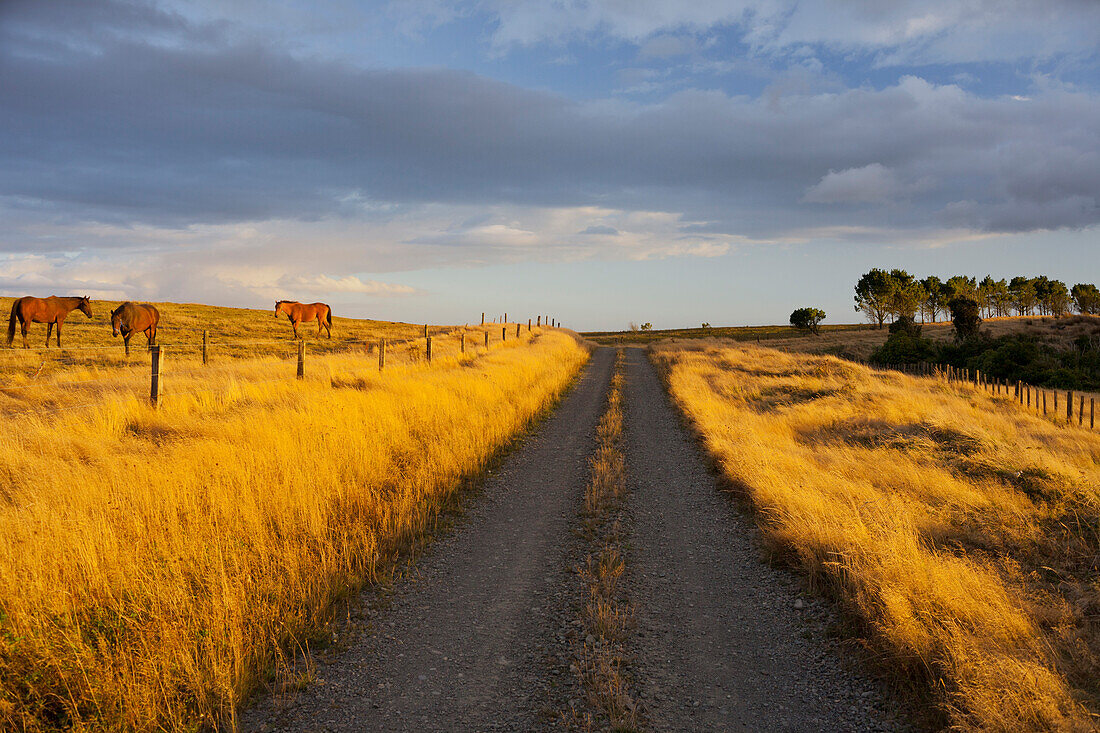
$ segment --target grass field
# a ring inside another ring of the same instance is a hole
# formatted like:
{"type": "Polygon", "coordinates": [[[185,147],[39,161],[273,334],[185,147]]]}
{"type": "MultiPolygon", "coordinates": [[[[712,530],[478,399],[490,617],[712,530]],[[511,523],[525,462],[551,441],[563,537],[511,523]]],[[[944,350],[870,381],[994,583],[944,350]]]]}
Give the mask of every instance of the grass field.
{"type": "MultiPolygon", "coordinates": [[[[666,339],[724,339],[738,341],[758,341],[797,337],[803,335],[791,326],[773,325],[775,326],[748,326],[674,329],[589,332],[581,333],[584,337],[598,344],[612,346],[622,345],[629,346],[646,345],[666,339]]],[[[872,330],[867,324],[849,324],[827,325],[822,324],[820,328],[823,334],[845,333],[856,331],[872,330]]]]}
{"type": "Polygon", "coordinates": [[[803,571],[815,587],[839,599],[879,665],[922,704],[934,725],[974,731],[1095,730],[1100,721],[1100,433],[1052,423],[972,387],[882,372],[827,356],[790,354],[763,347],[683,342],[653,347],[652,358],[666,376],[672,397],[688,417],[731,486],[753,507],[775,557],[803,571]]]}
{"type": "MultiPolygon", "coordinates": [[[[889,335],[887,327],[879,329],[865,324],[850,324],[822,325],[820,334],[812,335],[788,326],[751,326],[611,332],[590,332],[582,334],[585,338],[604,345],[645,346],[668,340],[705,340],[745,342],[766,342],[767,346],[781,350],[832,355],[859,361],[866,361],[873,352],[884,344],[889,335]]],[[[987,318],[982,325],[982,332],[992,337],[1016,334],[1036,336],[1061,348],[1072,348],[1072,340],[1082,334],[1095,335],[1100,321],[1096,317],[1076,316],[1057,319],[1049,316],[987,318]]],[[[923,324],[922,335],[938,342],[954,339],[954,327],[949,321],[923,324]]]]}
{"type": "MultiPolygon", "coordinates": [[[[158,340],[167,355],[176,360],[200,361],[203,330],[208,331],[208,353],[211,360],[293,355],[296,349],[291,325],[285,314],[276,319],[272,310],[229,308],[196,304],[154,303],[161,313],[158,340]]],[[[58,351],[54,338],[47,350],[45,343],[46,324],[31,324],[28,339],[31,349],[24,351],[17,323],[14,350],[0,350],[0,377],[15,374],[35,374],[41,365],[46,364],[39,376],[74,366],[121,366],[126,364],[147,363],[146,336],[137,333],[131,340],[132,357],[124,358],[122,337],[111,337],[110,312],[120,304],[116,301],[97,300],[92,302],[93,319],[76,310],[67,318],[62,336],[62,350],[58,351]]],[[[317,322],[300,324],[299,330],[308,343],[311,353],[330,353],[364,348],[364,342],[373,343],[382,338],[397,341],[422,338],[424,325],[363,319],[344,318],[334,315],[331,340],[317,335],[317,322]]],[[[0,310],[6,326],[14,298],[0,298],[0,310]]],[[[453,331],[457,326],[434,326],[428,328],[432,336],[453,331]]],[[[495,336],[499,340],[500,331],[497,326],[495,336]]]]}
{"type": "MultiPolygon", "coordinates": [[[[304,381],[293,379],[294,363],[274,354],[216,359],[205,369],[195,358],[166,356],[165,392],[158,411],[147,406],[148,358],[140,348],[128,367],[121,358],[53,362],[45,379],[8,368],[0,412],[0,605],[0,729],[186,730],[233,726],[236,708],[249,692],[271,680],[288,656],[314,642],[334,602],[388,571],[394,558],[430,527],[447,499],[561,394],[588,356],[573,336],[561,331],[539,330],[501,345],[498,326],[491,350],[478,346],[459,356],[457,338],[440,338],[431,367],[422,361],[423,342],[391,354],[383,374],[361,349],[310,355],[304,381]]],[[[289,337],[289,326],[262,312],[217,311],[201,306],[165,306],[164,344],[180,343],[211,319],[225,338],[289,337]]],[[[337,320],[333,334],[413,338],[423,327],[337,320]]],[[[63,337],[69,345],[97,345],[111,339],[101,320],[89,326],[78,313],[63,337]]],[[[106,303],[95,303],[97,321],[106,315],[106,303]]]]}

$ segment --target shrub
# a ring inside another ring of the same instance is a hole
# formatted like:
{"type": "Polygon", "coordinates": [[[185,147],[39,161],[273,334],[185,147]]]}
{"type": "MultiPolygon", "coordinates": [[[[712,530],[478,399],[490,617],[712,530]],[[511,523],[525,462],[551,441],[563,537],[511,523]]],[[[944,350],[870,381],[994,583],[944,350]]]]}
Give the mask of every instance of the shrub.
{"type": "Polygon", "coordinates": [[[819,333],[819,329],[818,324],[825,319],[826,315],[824,311],[820,309],[812,307],[804,307],[794,310],[790,316],[790,321],[791,325],[801,330],[809,331],[815,334],[819,333]]]}

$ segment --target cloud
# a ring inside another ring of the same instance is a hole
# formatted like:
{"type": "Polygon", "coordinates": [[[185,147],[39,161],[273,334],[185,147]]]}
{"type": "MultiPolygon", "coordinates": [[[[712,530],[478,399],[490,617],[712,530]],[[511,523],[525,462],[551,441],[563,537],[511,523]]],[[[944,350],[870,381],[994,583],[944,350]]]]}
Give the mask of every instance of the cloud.
{"type": "MultiPolygon", "coordinates": [[[[57,283],[98,293],[246,301],[295,288],[347,298],[401,294],[403,286],[380,273],[496,262],[713,256],[749,243],[805,241],[810,232],[843,240],[939,242],[992,233],[1090,227],[1100,223],[1100,94],[1039,78],[1024,99],[984,96],[910,75],[882,88],[845,88],[809,54],[758,97],[688,89],[642,104],[615,98],[582,101],[445,68],[364,68],[328,56],[294,53],[227,29],[139,4],[73,2],[69,11],[38,2],[6,5],[0,29],[0,253],[45,255],[36,270],[0,272],[0,284],[14,291],[57,283]]],[[[703,3],[677,14],[669,4],[645,3],[621,12],[597,3],[581,26],[640,40],[680,37],[715,23],[765,22],[757,10],[703,3]]],[[[905,31],[866,32],[885,48],[900,38],[941,38],[929,18],[905,31]]],[[[793,21],[758,35],[758,44],[794,43],[793,21]]],[[[623,80],[652,81],[653,71],[623,72],[623,80]]],[[[882,19],[891,29],[900,16],[886,8],[882,19]]]]}
{"type": "Polygon", "coordinates": [[[584,235],[592,235],[615,236],[620,234],[619,230],[613,227],[602,225],[591,225],[577,233],[584,235]]]}
{"type": "Polygon", "coordinates": [[[830,0],[803,3],[796,0],[702,0],[688,4],[674,0],[639,0],[627,4],[613,0],[573,0],[551,3],[516,3],[505,0],[485,0],[478,5],[496,20],[491,42],[498,48],[574,41],[599,35],[645,45],[655,38],[687,32],[698,34],[735,25],[757,53],[788,53],[808,44],[840,50],[877,53],[881,64],[931,64],[1014,60],[1072,55],[1093,56],[1100,40],[1100,5],[1078,0],[1050,0],[1041,4],[1015,0],[899,0],[879,3],[830,0]]]}
{"type": "Polygon", "coordinates": [[[337,278],[326,275],[320,275],[313,277],[284,277],[279,279],[278,287],[294,292],[355,294],[372,295],[410,295],[416,292],[414,288],[404,285],[388,283],[371,280],[364,281],[355,276],[348,276],[337,278]]]}
{"type": "Polygon", "coordinates": [[[811,187],[803,198],[804,201],[818,203],[867,203],[891,201],[905,192],[906,186],[901,183],[894,172],[878,163],[873,163],[860,168],[851,168],[841,171],[831,171],[822,178],[820,182],[811,187]]]}

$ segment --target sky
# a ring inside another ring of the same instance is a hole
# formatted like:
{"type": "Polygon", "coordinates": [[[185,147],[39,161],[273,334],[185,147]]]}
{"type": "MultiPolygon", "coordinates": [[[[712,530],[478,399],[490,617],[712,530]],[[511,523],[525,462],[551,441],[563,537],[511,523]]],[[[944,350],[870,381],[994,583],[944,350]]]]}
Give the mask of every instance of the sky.
{"type": "Polygon", "coordinates": [[[822,307],[832,323],[854,322],[853,285],[871,267],[901,267],[917,275],[1047,275],[1069,283],[1100,281],[1100,3],[1090,0],[729,0],[396,1],[292,0],[3,0],[0,4],[0,295],[90,294],[93,298],[194,302],[266,308],[276,299],[331,302],[335,314],[437,324],[475,322],[481,314],[550,315],[578,330],[622,329],[632,322],[662,327],[783,323],[797,306],[822,307]]]}

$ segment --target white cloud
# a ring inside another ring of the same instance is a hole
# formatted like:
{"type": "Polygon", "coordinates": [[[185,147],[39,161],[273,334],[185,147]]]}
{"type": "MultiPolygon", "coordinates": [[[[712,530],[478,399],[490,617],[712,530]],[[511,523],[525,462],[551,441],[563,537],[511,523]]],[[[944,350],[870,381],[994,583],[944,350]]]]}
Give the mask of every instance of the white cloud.
{"type": "Polygon", "coordinates": [[[293,276],[284,276],[278,280],[278,287],[294,292],[355,294],[392,296],[397,295],[410,295],[416,292],[414,288],[404,285],[382,282],[374,280],[362,280],[358,277],[352,275],[336,278],[326,275],[319,275],[311,277],[293,276]]]}
{"type": "Polygon", "coordinates": [[[851,168],[840,171],[831,171],[805,193],[803,201],[817,203],[878,203],[891,201],[904,194],[907,188],[898,178],[894,171],[878,163],[874,163],[858,168],[851,168]]]}

